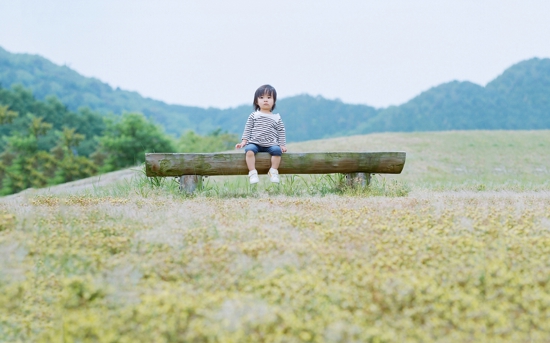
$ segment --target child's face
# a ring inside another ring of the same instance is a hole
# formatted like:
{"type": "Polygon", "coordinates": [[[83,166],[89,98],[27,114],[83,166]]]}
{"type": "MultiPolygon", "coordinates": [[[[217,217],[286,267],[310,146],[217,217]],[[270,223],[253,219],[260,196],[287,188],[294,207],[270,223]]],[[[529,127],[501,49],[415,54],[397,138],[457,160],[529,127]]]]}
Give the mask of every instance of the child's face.
{"type": "Polygon", "coordinates": [[[270,94],[266,93],[257,98],[257,104],[260,108],[260,110],[265,111],[270,111],[273,107],[274,103],[274,99],[273,98],[270,94]]]}

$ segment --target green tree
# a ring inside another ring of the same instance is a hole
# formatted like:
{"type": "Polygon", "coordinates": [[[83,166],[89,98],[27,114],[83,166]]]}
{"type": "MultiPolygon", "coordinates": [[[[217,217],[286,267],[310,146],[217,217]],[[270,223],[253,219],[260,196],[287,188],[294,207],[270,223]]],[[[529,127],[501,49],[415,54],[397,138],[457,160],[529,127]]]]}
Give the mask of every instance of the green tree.
{"type": "Polygon", "coordinates": [[[28,173],[30,186],[34,188],[41,188],[51,184],[58,168],[59,161],[50,153],[46,151],[37,151],[36,153],[28,157],[25,162],[25,166],[24,170],[28,173]]]}
{"type": "Polygon", "coordinates": [[[10,110],[8,105],[0,105],[0,125],[5,124],[10,124],[12,123],[14,119],[18,117],[18,112],[10,110]]]}
{"type": "Polygon", "coordinates": [[[239,139],[236,134],[222,133],[220,128],[204,136],[200,135],[190,130],[185,132],[179,139],[177,145],[177,152],[191,153],[195,153],[218,152],[232,149],[239,139]]]}
{"type": "Polygon", "coordinates": [[[125,113],[119,118],[112,118],[107,119],[105,132],[103,136],[99,138],[99,147],[96,156],[103,153],[107,156],[102,170],[107,171],[119,169],[135,165],[144,161],[146,152],[174,152],[174,148],[173,139],[165,134],[161,127],[146,118],[143,114],[137,113],[125,113]]]}
{"type": "Polygon", "coordinates": [[[54,126],[50,123],[48,123],[44,122],[43,117],[36,117],[32,114],[30,112],[27,116],[31,119],[31,122],[29,127],[29,131],[31,135],[38,139],[39,136],[43,136],[54,126]]]}
{"type": "Polygon", "coordinates": [[[77,156],[75,153],[80,143],[85,139],[84,135],[76,133],[76,129],[64,127],[62,132],[58,132],[59,141],[57,146],[51,150],[51,156],[55,158],[58,162],[57,168],[55,174],[51,183],[57,184],[72,181],[91,176],[96,174],[98,170],[98,166],[94,164],[91,160],[84,156],[77,156]]]}
{"type": "MultiPolygon", "coordinates": [[[[48,123],[52,125],[45,135],[40,135],[38,142],[38,150],[49,151],[58,144],[58,131],[63,131],[64,127],[75,129],[75,133],[82,134],[86,137],[77,147],[78,155],[90,156],[97,148],[98,142],[94,137],[101,136],[105,127],[103,116],[84,107],[79,109],[76,113],[68,110],[66,106],[53,96],[49,96],[43,101],[37,100],[30,91],[20,86],[15,86],[11,89],[4,89],[0,87],[0,118],[0,137],[6,137],[18,134],[26,135],[34,118],[43,118],[34,120],[35,127],[33,131],[43,129],[41,123],[48,123]],[[14,116],[12,112],[21,114],[26,113],[32,113],[32,116],[24,115],[14,116]]],[[[6,140],[0,140],[0,151],[5,150],[7,144],[6,140]]]]}
{"type": "Polygon", "coordinates": [[[0,192],[3,194],[12,194],[33,186],[38,187],[44,186],[46,182],[40,173],[36,169],[37,166],[42,166],[39,156],[42,157],[43,154],[37,155],[38,151],[38,141],[39,137],[45,135],[51,129],[52,125],[43,121],[43,118],[35,116],[29,113],[27,116],[30,120],[27,135],[16,134],[16,135],[6,138],[7,144],[7,151],[11,151],[15,156],[10,166],[3,166],[3,171],[2,188],[0,192]]]}
{"type": "Polygon", "coordinates": [[[85,136],[81,134],[75,133],[76,129],[72,128],[63,128],[63,130],[60,135],[61,140],[61,144],[64,149],[71,154],[74,155],[73,149],[77,148],[80,143],[85,139],[85,136]]]}
{"type": "Polygon", "coordinates": [[[92,176],[96,174],[98,170],[98,166],[93,163],[90,159],[84,156],[75,156],[70,153],[64,155],[63,159],[59,162],[55,176],[51,183],[56,184],[64,183],[92,176]]]}

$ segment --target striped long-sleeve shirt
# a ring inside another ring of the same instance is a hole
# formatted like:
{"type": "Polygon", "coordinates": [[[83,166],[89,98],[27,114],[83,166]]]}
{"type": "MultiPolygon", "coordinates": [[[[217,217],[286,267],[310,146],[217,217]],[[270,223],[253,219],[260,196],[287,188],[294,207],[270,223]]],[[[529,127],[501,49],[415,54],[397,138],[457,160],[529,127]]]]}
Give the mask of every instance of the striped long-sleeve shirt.
{"type": "Polygon", "coordinates": [[[279,114],[267,114],[257,111],[250,114],[246,123],[242,137],[243,141],[247,139],[248,143],[253,143],[263,147],[276,146],[286,146],[286,136],[284,124],[279,114]]]}

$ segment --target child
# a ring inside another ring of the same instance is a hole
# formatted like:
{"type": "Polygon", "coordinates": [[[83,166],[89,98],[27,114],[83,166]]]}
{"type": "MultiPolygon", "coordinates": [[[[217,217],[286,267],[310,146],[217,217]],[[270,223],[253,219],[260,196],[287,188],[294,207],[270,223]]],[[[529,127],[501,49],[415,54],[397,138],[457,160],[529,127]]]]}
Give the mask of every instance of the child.
{"type": "Polygon", "coordinates": [[[277,95],[276,91],[271,85],[263,85],[256,90],[253,104],[255,111],[248,117],[242,137],[242,142],[235,146],[237,150],[245,146],[246,161],[249,171],[250,184],[254,184],[259,182],[258,172],[255,168],[255,154],[259,152],[268,152],[271,156],[271,167],[268,173],[270,176],[270,181],[274,183],[279,183],[279,178],[278,169],[281,159],[282,153],[287,152],[285,130],[284,125],[279,114],[271,113],[275,106],[277,95]]]}

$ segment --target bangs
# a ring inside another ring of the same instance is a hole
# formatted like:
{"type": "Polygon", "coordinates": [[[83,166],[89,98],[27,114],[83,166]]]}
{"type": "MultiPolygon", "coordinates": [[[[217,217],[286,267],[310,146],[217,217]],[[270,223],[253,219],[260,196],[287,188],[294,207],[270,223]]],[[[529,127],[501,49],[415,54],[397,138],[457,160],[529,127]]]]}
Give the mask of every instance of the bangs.
{"type": "Polygon", "coordinates": [[[256,90],[255,95],[255,99],[259,98],[260,96],[267,95],[273,97],[274,101],[276,101],[277,95],[275,88],[270,85],[263,85],[256,90]]]}

